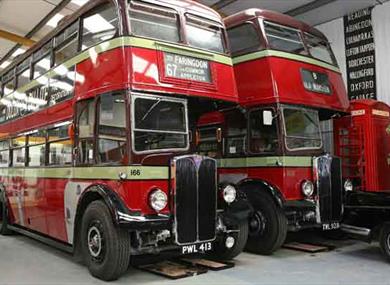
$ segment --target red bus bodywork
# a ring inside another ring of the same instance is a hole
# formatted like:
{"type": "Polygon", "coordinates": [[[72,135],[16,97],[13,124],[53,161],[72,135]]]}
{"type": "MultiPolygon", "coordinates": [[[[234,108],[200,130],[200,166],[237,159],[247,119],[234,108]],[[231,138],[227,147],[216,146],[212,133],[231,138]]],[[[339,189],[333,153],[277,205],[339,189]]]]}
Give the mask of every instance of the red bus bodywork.
{"type": "MultiPolygon", "coordinates": [[[[75,117],[75,104],[83,100],[96,97],[100,94],[120,90],[127,92],[145,93],[164,97],[174,97],[187,99],[196,98],[205,104],[210,101],[235,103],[238,101],[232,65],[229,56],[189,47],[183,44],[174,44],[133,36],[130,32],[127,9],[128,1],[115,1],[120,21],[120,28],[117,36],[81,52],[77,57],[53,69],[58,70],[62,67],[74,66],[75,79],[74,94],[72,98],[55,105],[1,124],[0,133],[3,140],[37,129],[67,121],[72,121],[75,117]],[[176,53],[195,58],[207,58],[210,64],[212,83],[206,83],[169,77],[164,73],[164,52],[176,53]]],[[[169,176],[170,158],[186,153],[170,151],[147,154],[136,153],[128,146],[129,155],[121,166],[80,166],[70,165],[66,167],[17,167],[1,169],[1,183],[5,187],[9,205],[11,224],[49,237],[68,245],[73,245],[78,228],[81,200],[89,190],[99,184],[99,189],[110,189],[115,192],[114,200],[118,198],[127,214],[121,216],[120,209],[113,214],[118,224],[148,230],[169,229],[172,223],[173,203],[169,176]],[[168,206],[158,213],[150,207],[148,200],[150,192],[156,188],[161,189],[170,197],[168,206]],[[132,177],[133,172],[140,177],[132,177]],[[125,174],[123,179],[118,176],[125,174]]],[[[217,13],[199,4],[189,1],[144,1],[145,3],[156,4],[172,9],[182,18],[186,12],[223,24],[217,13]]],[[[110,1],[89,1],[91,2],[74,14],[39,43],[20,58],[21,62],[69,24],[96,7],[110,1]]],[[[127,121],[128,139],[130,141],[131,126],[129,117],[127,121]]],[[[11,66],[5,72],[15,67],[11,66]]],[[[110,199],[109,193],[105,198],[110,199]]]]}
{"type": "MultiPolygon", "coordinates": [[[[224,19],[228,31],[230,42],[234,41],[234,36],[241,37],[244,32],[234,34],[234,29],[247,25],[252,27],[252,38],[258,38],[258,44],[242,50],[233,51],[233,58],[240,108],[224,110],[218,113],[212,113],[203,116],[198,122],[199,131],[214,127],[222,132],[221,144],[227,143],[229,124],[242,120],[241,128],[248,128],[242,143],[243,149],[240,154],[229,155],[227,145],[220,146],[216,155],[219,159],[219,172],[221,181],[237,184],[253,202],[257,199],[256,191],[264,191],[271,195],[276,205],[281,208],[288,221],[289,230],[297,230],[303,228],[321,226],[325,229],[337,228],[342,213],[341,170],[340,159],[324,153],[324,141],[318,147],[291,149],[287,146],[284,110],[289,108],[302,112],[318,112],[319,121],[328,121],[333,115],[348,113],[349,103],[340,71],[331,52],[325,36],[320,31],[286,15],[259,9],[249,9],[224,19]],[[249,135],[251,128],[250,115],[258,110],[272,110],[272,121],[276,123],[275,140],[278,144],[272,152],[266,151],[254,153],[250,150],[253,143],[249,135]],[[271,23],[276,27],[283,27],[299,34],[304,50],[299,54],[276,49],[271,46],[265,30],[265,23],[271,23]],[[332,63],[316,58],[309,53],[308,42],[304,38],[306,34],[311,34],[327,45],[332,63]],[[312,75],[314,82],[318,77],[326,78],[327,86],[326,93],[309,88],[304,79],[304,74],[312,75]],[[309,197],[304,195],[302,190],[303,184],[308,181],[314,184],[314,192],[309,197]],[[331,167],[339,176],[328,174],[331,167]],[[333,187],[325,187],[326,182],[333,187]]],[[[270,247],[261,251],[269,254],[274,248],[270,247]]],[[[275,244],[281,245],[275,238],[275,244]]],[[[236,45],[241,45],[238,39],[236,45]]],[[[284,228],[280,233],[284,235],[284,228]]]]}

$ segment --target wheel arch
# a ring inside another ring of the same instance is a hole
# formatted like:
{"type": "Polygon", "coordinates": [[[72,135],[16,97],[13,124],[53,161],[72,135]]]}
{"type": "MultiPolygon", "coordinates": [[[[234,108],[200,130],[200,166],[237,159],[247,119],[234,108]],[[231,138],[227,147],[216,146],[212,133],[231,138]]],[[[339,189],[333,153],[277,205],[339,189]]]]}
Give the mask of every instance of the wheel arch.
{"type": "Polygon", "coordinates": [[[256,199],[260,199],[259,195],[260,195],[258,191],[262,191],[270,195],[274,202],[282,209],[285,202],[285,199],[283,195],[279,189],[275,186],[271,184],[266,181],[259,179],[246,179],[241,181],[237,184],[238,189],[246,194],[247,197],[249,201],[255,200],[256,199]]]}
{"type": "Polygon", "coordinates": [[[79,236],[81,225],[82,218],[87,207],[94,201],[101,200],[105,203],[108,208],[111,215],[112,220],[115,225],[119,225],[119,212],[125,213],[129,212],[119,195],[111,189],[105,185],[95,184],[90,186],[81,194],[77,204],[76,212],[75,217],[75,222],[73,232],[73,244],[76,249],[79,240],[79,236]]]}

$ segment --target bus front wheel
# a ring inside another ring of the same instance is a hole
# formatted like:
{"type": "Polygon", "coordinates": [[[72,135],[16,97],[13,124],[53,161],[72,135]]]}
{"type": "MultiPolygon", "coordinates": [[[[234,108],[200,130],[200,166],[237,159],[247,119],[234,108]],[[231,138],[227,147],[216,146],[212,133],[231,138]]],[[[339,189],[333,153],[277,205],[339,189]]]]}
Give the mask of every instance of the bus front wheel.
{"type": "Polygon", "coordinates": [[[113,223],[109,210],[103,201],[98,200],[91,203],[87,208],[83,216],[81,231],[81,244],[83,259],[91,274],[95,277],[106,281],[110,281],[118,279],[128,269],[130,260],[130,233],[117,227],[113,223]]]}
{"type": "Polygon", "coordinates": [[[256,198],[256,200],[251,201],[252,204],[255,210],[249,221],[249,235],[246,250],[250,252],[265,255],[269,255],[281,247],[285,241],[287,234],[287,220],[281,208],[277,206],[271,197],[266,193],[259,193],[256,198]]]}

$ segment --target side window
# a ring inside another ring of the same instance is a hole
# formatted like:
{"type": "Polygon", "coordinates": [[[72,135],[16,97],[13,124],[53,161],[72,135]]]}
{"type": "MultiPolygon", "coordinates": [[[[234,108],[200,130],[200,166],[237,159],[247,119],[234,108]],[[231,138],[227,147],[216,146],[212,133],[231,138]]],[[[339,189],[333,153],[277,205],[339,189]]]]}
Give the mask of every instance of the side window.
{"type": "Polygon", "coordinates": [[[255,28],[252,24],[247,23],[227,30],[228,36],[230,42],[230,46],[232,54],[236,54],[242,51],[253,51],[258,50],[261,46],[260,40],[255,28]]]}
{"type": "Polygon", "coordinates": [[[34,79],[48,72],[51,66],[51,54],[50,52],[52,48],[52,41],[50,41],[44,45],[37,51],[33,54],[33,62],[32,67],[33,79],[34,79]]]}
{"type": "Polygon", "coordinates": [[[48,165],[58,165],[60,166],[65,165],[70,165],[72,162],[72,141],[69,137],[68,131],[69,123],[62,124],[62,126],[48,130],[48,156],[48,165]]]}
{"type": "Polygon", "coordinates": [[[46,132],[42,130],[40,130],[28,136],[28,158],[27,162],[28,166],[44,166],[45,164],[45,150],[46,136],[46,132]]]}
{"type": "Polygon", "coordinates": [[[111,5],[99,8],[99,10],[92,15],[91,15],[83,19],[83,23],[82,48],[83,50],[94,45],[106,40],[110,39],[115,36],[118,28],[118,19],[115,7],[111,5]]]}
{"type": "Polygon", "coordinates": [[[275,118],[274,111],[271,109],[263,109],[250,112],[249,118],[250,124],[249,149],[251,153],[263,153],[276,152],[278,147],[278,143],[277,122],[275,118]]]}
{"type": "Polygon", "coordinates": [[[0,167],[8,167],[9,165],[10,160],[9,153],[9,141],[7,140],[3,140],[5,141],[0,141],[0,167]]]}
{"type": "Polygon", "coordinates": [[[267,37],[269,48],[293,53],[300,54],[307,54],[299,31],[295,29],[268,22],[264,22],[265,35],[267,37]]]}
{"type": "Polygon", "coordinates": [[[59,35],[55,37],[54,61],[54,65],[58,65],[68,59],[75,56],[78,50],[78,34],[79,22],[77,21],[67,28],[59,35]]]}
{"type": "Polygon", "coordinates": [[[226,117],[226,124],[225,143],[225,152],[224,150],[226,156],[237,156],[245,154],[246,149],[246,145],[247,125],[245,117],[242,113],[238,111],[233,111],[235,112],[228,113],[226,117]]]}
{"type": "Polygon", "coordinates": [[[2,85],[3,87],[3,96],[6,96],[12,93],[15,89],[15,79],[14,75],[15,75],[14,71],[16,70],[12,69],[5,74],[2,79],[3,83],[2,85]]]}
{"type": "Polygon", "coordinates": [[[33,64],[33,77],[34,79],[44,74],[49,71],[51,63],[50,58],[50,54],[48,54],[33,64]]]}
{"type": "Polygon", "coordinates": [[[77,122],[78,144],[78,155],[77,160],[78,164],[90,164],[94,163],[94,136],[95,114],[95,108],[94,99],[82,101],[77,103],[77,122]]]}
{"type": "Polygon", "coordinates": [[[26,59],[16,67],[17,77],[16,76],[17,82],[17,88],[18,88],[22,87],[30,82],[30,67],[31,57],[30,57],[26,59]]]}
{"type": "Polygon", "coordinates": [[[135,5],[133,4],[129,11],[131,31],[135,35],[148,38],[159,39],[164,41],[175,42],[179,42],[180,39],[179,32],[178,16],[174,10],[168,9],[159,8],[158,6],[139,4],[135,5]]]}
{"type": "Polygon", "coordinates": [[[102,163],[118,162],[122,162],[126,157],[127,144],[126,143],[126,111],[125,98],[123,94],[105,94],[100,97],[99,104],[98,137],[98,161],[102,163]]]}
{"type": "Polygon", "coordinates": [[[49,79],[49,83],[48,100],[49,100],[48,105],[51,106],[71,98],[73,97],[74,88],[75,80],[75,71],[74,73],[75,68],[74,66],[63,70],[62,66],[58,67],[53,70],[53,71],[58,74],[49,79]]]}
{"type": "Polygon", "coordinates": [[[26,148],[25,146],[26,142],[26,138],[25,136],[22,136],[14,138],[11,140],[12,156],[12,166],[17,167],[21,167],[25,166],[25,160],[26,148]]]}

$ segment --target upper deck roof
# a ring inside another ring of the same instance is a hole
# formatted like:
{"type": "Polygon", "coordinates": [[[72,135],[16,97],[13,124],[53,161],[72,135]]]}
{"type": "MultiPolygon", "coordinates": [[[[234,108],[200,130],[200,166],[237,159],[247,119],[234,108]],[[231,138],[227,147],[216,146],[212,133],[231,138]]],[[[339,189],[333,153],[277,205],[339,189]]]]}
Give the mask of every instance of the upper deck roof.
{"type": "Polygon", "coordinates": [[[222,19],[220,15],[214,10],[204,5],[194,1],[190,0],[157,0],[159,1],[153,0],[139,0],[137,1],[148,3],[163,4],[164,6],[181,9],[186,11],[195,13],[205,18],[207,18],[216,21],[222,21],[222,19]]]}
{"type": "MultiPolygon", "coordinates": [[[[7,73],[10,70],[14,68],[16,64],[21,62],[28,57],[34,52],[40,49],[44,44],[78,18],[96,7],[106,3],[113,3],[117,1],[123,8],[129,0],[93,0],[84,5],[73,14],[65,18],[59,22],[58,26],[49,33],[32,47],[28,49],[25,53],[14,59],[13,63],[0,72],[0,76],[7,73]]],[[[183,12],[189,12],[197,15],[223,24],[223,20],[217,12],[210,8],[202,4],[189,0],[136,0],[133,2],[160,5],[174,9],[183,12]]]]}
{"type": "Polygon", "coordinates": [[[248,9],[232,15],[225,18],[224,22],[227,28],[232,27],[253,19],[254,18],[259,18],[283,25],[287,26],[307,32],[313,34],[326,40],[325,35],[318,30],[307,24],[292,17],[278,12],[267,10],[252,8],[254,9],[248,9]]]}

